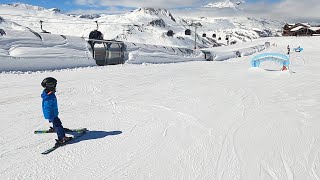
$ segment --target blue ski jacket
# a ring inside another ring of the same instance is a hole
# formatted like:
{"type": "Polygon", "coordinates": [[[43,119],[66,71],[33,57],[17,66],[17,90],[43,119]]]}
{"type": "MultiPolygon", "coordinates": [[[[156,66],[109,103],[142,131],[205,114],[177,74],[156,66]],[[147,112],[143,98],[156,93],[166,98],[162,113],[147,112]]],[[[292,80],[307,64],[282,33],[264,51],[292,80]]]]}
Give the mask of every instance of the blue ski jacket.
{"type": "Polygon", "coordinates": [[[45,119],[52,120],[57,117],[58,117],[59,111],[58,113],[58,108],[57,99],[54,93],[47,93],[44,89],[41,95],[42,99],[42,109],[45,119]]]}

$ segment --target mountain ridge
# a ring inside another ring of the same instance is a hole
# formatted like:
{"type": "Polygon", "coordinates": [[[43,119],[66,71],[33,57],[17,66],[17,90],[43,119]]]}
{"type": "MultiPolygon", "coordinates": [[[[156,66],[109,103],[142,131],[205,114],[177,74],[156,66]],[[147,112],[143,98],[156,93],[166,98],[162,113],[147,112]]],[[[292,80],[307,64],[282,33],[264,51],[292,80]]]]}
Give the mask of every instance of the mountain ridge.
{"type": "Polygon", "coordinates": [[[262,19],[243,17],[192,17],[176,16],[167,9],[159,8],[139,8],[131,12],[117,15],[110,15],[104,14],[93,16],[85,16],[87,15],[76,16],[66,15],[57,10],[54,14],[51,10],[35,6],[19,4],[12,6],[4,5],[0,6],[0,12],[5,12],[3,18],[11,21],[40,33],[44,31],[53,33],[74,36],[87,37],[91,31],[98,28],[104,35],[105,39],[121,40],[131,42],[152,44],[161,45],[186,47],[190,48],[194,47],[195,41],[195,37],[197,37],[196,42],[199,47],[211,47],[219,45],[226,45],[230,43],[236,43],[250,41],[259,37],[272,36],[279,36],[282,23],[274,20],[262,19]],[[195,36],[194,28],[194,24],[198,24],[197,34],[195,36]],[[167,35],[167,31],[173,31],[172,37],[167,35]],[[185,30],[191,30],[190,35],[185,34],[185,30]],[[39,21],[42,21],[42,28],[41,30],[39,21]],[[13,19],[10,14],[15,14],[13,19]],[[34,13],[29,13],[31,11],[34,13]]]}

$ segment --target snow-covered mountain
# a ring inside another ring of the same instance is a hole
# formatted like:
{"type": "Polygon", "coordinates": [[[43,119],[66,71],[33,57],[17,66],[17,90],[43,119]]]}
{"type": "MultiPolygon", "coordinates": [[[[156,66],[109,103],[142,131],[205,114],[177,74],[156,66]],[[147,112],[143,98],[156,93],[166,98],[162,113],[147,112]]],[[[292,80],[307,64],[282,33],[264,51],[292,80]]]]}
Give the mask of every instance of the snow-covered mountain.
{"type": "Polygon", "coordinates": [[[240,5],[245,3],[245,1],[242,1],[232,2],[228,0],[225,1],[221,1],[213,3],[210,3],[204,6],[201,7],[210,8],[221,8],[219,9],[225,8],[238,9],[240,5]]]}
{"type": "Polygon", "coordinates": [[[27,4],[19,3],[13,3],[11,4],[5,4],[2,6],[15,7],[21,9],[33,10],[37,11],[41,11],[45,10],[45,8],[37,6],[27,4]]]}
{"type": "Polygon", "coordinates": [[[146,8],[140,8],[124,14],[110,15],[103,14],[91,16],[86,15],[72,16],[60,13],[58,9],[46,9],[41,7],[28,5],[19,3],[20,4],[0,5],[0,15],[4,20],[9,20],[22,26],[27,27],[36,32],[46,31],[55,34],[60,34],[74,36],[87,37],[91,31],[97,28],[96,20],[97,21],[99,30],[104,34],[105,39],[112,39],[133,42],[161,45],[176,46],[192,48],[194,45],[195,33],[191,22],[196,22],[200,25],[197,30],[197,46],[202,47],[209,47],[227,44],[226,36],[229,41],[234,43],[248,41],[264,36],[277,36],[283,23],[278,21],[272,20],[241,17],[226,18],[216,17],[196,17],[192,18],[188,17],[176,16],[166,9],[146,8]],[[191,29],[191,35],[184,35],[187,29],[191,29]],[[173,36],[166,36],[169,30],[173,30],[173,36]],[[39,22],[42,21],[42,30],[39,22]],[[205,33],[206,37],[203,37],[205,33]]]}
{"type": "Polygon", "coordinates": [[[11,4],[3,4],[2,6],[7,8],[11,8],[12,7],[19,11],[19,10],[21,11],[25,11],[30,13],[31,12],[35,12],[35,13],[44,11],[45,12],[51,12],[60,13],[61,11],[60,9],[56,8],[45,9],[45,8],[37,6],[21,3],[13,3],[11,4]]]}

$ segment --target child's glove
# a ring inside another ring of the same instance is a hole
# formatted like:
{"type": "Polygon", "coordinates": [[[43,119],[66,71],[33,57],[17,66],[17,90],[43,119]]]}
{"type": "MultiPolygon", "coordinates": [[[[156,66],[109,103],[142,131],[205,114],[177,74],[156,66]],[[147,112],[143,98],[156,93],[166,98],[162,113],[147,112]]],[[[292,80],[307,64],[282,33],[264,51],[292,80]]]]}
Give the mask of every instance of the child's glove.
{"type": "Polygon", "coordinates": [[[48,119],[51,124],[54,120],[55,119],[48,119]]]}

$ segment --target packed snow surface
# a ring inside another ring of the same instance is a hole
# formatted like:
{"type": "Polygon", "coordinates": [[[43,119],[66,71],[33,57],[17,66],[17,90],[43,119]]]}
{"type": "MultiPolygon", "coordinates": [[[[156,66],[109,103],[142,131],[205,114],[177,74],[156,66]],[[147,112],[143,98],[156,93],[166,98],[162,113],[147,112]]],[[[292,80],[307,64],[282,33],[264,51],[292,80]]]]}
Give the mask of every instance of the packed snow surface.
{"type": "MultiPolygon", "coordinates": [[[[14,6],[1,5],[0,27],[5,33],[0,34],[0,179],[84,179],[215,179],[219,180],[240,179],[250,180],[263,179],[320,179],[320,121],[320,84],[319,61],[320,37],[285,37],[259,38],[256,32],[267,33],[263,24],[255,19],[245,18],[226,19],[206,18],[200,20],[208,30],[198,28],[200,33],[205,32],[212,37],[212,32],[223,39],[225,35],[234,34],[235,45],[201,49],[205,52],[210,52],[214,61],[205,61],[201,51],[188,52],[193,46],[193,37],[184,35],[185,27],[180,24],[191,19],[177,19],[177,23],[169,12],[146,9],[141,9],[122,15],[102,15],[97,19],[107,40],[114,38],[125,41],[128,46],[129,59],[123,65],[98,67],[93,59],[87,43],[81,36],[86,37],[96,27],[94,21],[65,15],[38,7],[19,4],[14,6]],[[33,130],[48,129],[50,125],[43,117],[41,110],[41,81],[47,77],[55,77],[58,81],[57,94],[61,121],[66,128],[79,128],[86,127],[89,131],[83,136],[71,144],[61,147],[46,156],[41,153],[54,145],[56,134],[34,134],[33,130]],[[263,61],[258,68],[251,68],[251,59],[259,53],[287,53],[287,44],[293,49],[301,46],[304,50],[300,52],[291,51],[289,71],[280,71],[281,63],[273,61],[263,61]],[[168,29],[146,25],[152,20],[160,18],[164,20],[166,27],[170,24],[176,34],[172,37],[164,36],[168,29]],[[39,33],[41,38],[34,32],[41,32],[39,21],[45,19],[43,28],[51,33],[39,33]],[[265,42],[271,45],[268,49],[265,42]]],[[[276,32],[277,22],[270,21],[267,25],[276,32]]],[[[218,43],[227,44],[223,40],[218,43]]]]}
{"type": "Polygon", "coordinates": [[[290,71],[279,71],[280,65],[274,62],[262,62],[259,68],[250,68],[250,62],[253,55],[221,61],[202,61],[162,64],[125,64],[116,66],[86,67],[49,71],[27,72],[4,72],[0,74],[0,179],[178,179],[320,179],[320,120],[320,86],[319,37],[280,37],[265,39],[273,45],[263,53],[285,53],[288,44],[293,48],[300,45],[305,51],[290,53],[290,71]],[[72,128],[86,127],[90,130],[74,143],[62,147],[47,155],[40,154],[54,144],[55,134],[33,134],[33,130],[49,128],[49,124],[42,116],[40,94],[42,90],[40,83],[47,76],[55,77],[58,81],[58,90],[56,94],[58,98],[60,117],[65,127],[72,128]]]}

